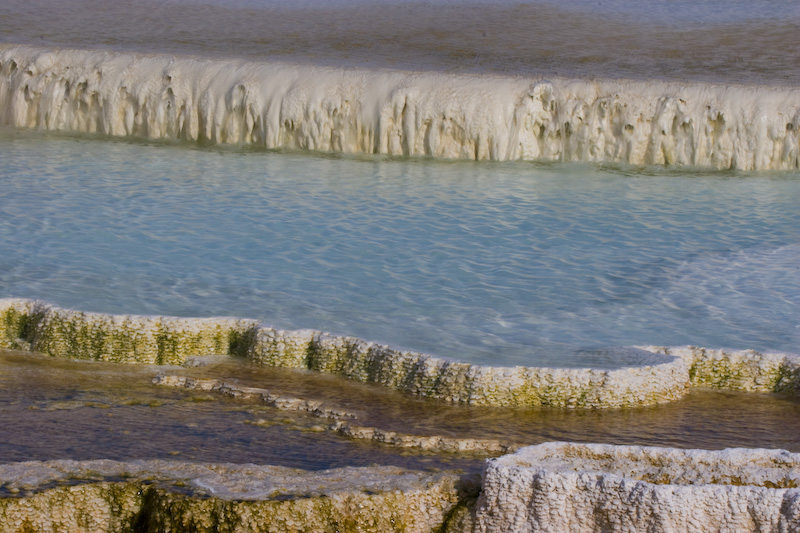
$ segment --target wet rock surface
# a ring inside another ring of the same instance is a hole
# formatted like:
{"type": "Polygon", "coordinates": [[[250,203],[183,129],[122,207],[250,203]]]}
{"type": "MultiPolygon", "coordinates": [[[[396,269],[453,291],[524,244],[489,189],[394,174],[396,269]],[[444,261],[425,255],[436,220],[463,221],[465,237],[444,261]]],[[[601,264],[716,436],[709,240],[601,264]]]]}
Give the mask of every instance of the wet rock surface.
{"type": "Polygon", "coordinates": [[[394,467],[348,468],[313,472],[270,466],[219,464],[197,464],[161,461],[49,461],[0,465],[0,531],[34,530],[39,531],[318,531],[432,531],[445,527],[454,511],[474,497],[474,488],[454,474],[418,472],[394,467]]]}

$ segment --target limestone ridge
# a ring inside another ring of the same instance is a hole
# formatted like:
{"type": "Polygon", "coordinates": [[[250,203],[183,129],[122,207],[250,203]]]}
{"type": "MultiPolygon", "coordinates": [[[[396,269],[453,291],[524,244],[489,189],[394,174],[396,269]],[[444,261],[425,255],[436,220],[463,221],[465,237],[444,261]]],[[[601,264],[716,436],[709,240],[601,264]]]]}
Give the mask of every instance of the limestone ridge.
{"type": "Polygon", "coordinates": [[[333,374],[357,381],[377,384],[419,396],[455,403],[489,406],[552,406],[574,408],[599,408],[650,405],[678,399],[692,386],[797,394],[800,389],[800,356],[782,353],[764,354],[752,351],[728,351],[689,347],[669,348],[639,347],[652,355],[652,362],[612,370],[482,366],[401,350],[351,337],[337,336],[313,330],[277,330],[252,320],[233,318],[187,318],[89,313],[71,310],[28,299],[0,299],[0,347],[37,351],[50,356],[120,362],[181,365],[190,357],[211,354],[246,358],[267,366],[305,369],[333,374]]]}
{"type": "Polygon", "coordinates": [[[752,170],[796,169],[800,163],[800,97],[793,88],[651,81],[551,79],[311,67],[281,63],[222,60],[6,45],[0,47],[0,125],[32,129],[260,148],[456,159],[556,161],[752,170]]]}

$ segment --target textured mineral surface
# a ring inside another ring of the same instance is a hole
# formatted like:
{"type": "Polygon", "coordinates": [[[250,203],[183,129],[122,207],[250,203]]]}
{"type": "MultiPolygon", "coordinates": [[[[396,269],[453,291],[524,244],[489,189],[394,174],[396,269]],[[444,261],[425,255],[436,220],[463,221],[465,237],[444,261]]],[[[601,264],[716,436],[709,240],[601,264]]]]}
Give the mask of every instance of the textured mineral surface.
{"type": "Polygon", "coordinates": [[[382,71],[301,66],[284,63],[244,62],[64,49],[57,50],[7,45],[0,50],[0,125],[41,130],[96,133],[119,137],[178,140],[195,143],[232,144],[265,148],[432,157],[450,159],[560,161],[663,165],[752,170],[797,168],[799,101],[793,88],[679,82],[592,80],[382,71]]]}
{"type": "Polygon", "coordinates": [[[0,532],[36,531],[105,532],[129,531],[148,532],[213,531],[375,531],[427,532],[446,529],[448,523],[465,514],[466,504],[474,499],[474,488],[454,474],[432,474],[392,467],[346,468],[314,472],[270,466],[219,464],[199,464],[158,461],[115,462],[102,460],[81,462],[73,461],[28,462],[0,465],[0,532]]]}
{"type": "Polygon", "coordinates": [[[478,503],[476,532],[582,531],[775,531],[788,532],[800,529],[800,455],[780,450],[748,449],[731,449],[716,451],[554,442],[520,449],[514,454],[488,460],[485,468],[482,494],[478,503]]]}
{"type": "Polygon", "coordinates": [[[0,299],[0,347],[38,351],[49,356],[109,361],[157,364],[184,364],[190,357],[215,354],[242,357],[267,366],[297,368],[338,375],[356,381],[376,384],[415,395],[455,403],[490,406],[544,406],[578,408],[628,407],[663,403],[681,398],[689,387],[696,386],[795,394],[800,390],[800,357],[790,354],[763,354],[752,351],[728,351],[689,347],[677,348],[637,347],[644,355],[639,365],[610,370],[585,368],[569,369],[534,367],[493,367],[460,362],[397,349],[351,337],[336,336],[312,330],[277,330],[251,320],[232,318],[187,318],[97,314],[64,309],[38,301],[21,299],[0,299]]]}

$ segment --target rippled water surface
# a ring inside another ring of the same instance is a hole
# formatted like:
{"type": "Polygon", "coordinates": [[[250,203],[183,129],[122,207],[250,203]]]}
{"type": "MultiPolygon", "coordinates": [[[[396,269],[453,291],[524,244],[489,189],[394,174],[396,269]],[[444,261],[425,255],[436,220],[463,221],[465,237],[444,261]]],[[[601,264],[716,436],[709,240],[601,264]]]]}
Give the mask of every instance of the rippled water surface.
{"type": "Polygon", "coordinates": [[[6,131],[0,139],[0,296],[40,298],[70,308],[111,313],[250,317],[284,328],[314,328],[463,360],[498,365],[615,366],[629,362],[630,352],[616,353],[613,347],[642,344],[681,345],[796,351],[800,344],[800,181],[795,174],[767,174],[631,172],[580,166],[350,159],[289,154],[232,152],[45,137],[6,131]]]}

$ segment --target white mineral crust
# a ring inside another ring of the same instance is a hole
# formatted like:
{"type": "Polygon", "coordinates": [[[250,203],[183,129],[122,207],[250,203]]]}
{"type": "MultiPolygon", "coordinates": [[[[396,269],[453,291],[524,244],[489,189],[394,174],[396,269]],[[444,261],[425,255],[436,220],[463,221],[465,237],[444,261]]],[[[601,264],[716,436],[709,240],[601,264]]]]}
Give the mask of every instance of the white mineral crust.
{"type": "Polygon", "coordinates": [[[548,443],[520,449],[516,453],[487,461],[483,489],[478,505],[476,530],[480,532],[515,531],[613,532],[760,531],[793,532],[800,530],[800,468],[800,455],[780,450],[748,449],[733,449],[714,451],[594,444],[548,443]]]}

